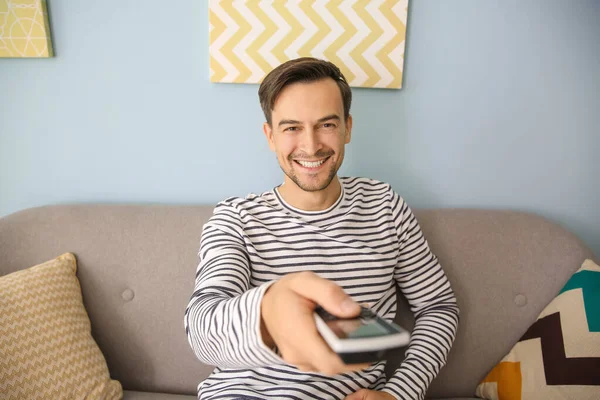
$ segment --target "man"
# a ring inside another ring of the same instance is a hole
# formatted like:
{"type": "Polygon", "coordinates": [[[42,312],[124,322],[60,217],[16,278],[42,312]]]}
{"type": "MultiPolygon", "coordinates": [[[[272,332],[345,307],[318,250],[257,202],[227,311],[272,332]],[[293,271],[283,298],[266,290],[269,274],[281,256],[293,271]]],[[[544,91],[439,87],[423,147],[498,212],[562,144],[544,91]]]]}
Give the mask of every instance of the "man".
{"type": "Polygon", "coordinates": [[[350,88],[340,70],[331,63],[311,58],[300,58],[282,64],[267,75],[259,88],[260,102],[266,118],[263,129],[271,150],[275,152],[284,176],[283,184],[263,194],[230,198],[217,205],[202,234],[195,288],[185,315],[186,332],[192,348],[201,361],[218,367],[199,386],[199,399],[339,399],[362,400],[422,399],[430,383],[445,363],[456,334],[459,313],[452,289],[436,257],[432,254],[416,220],[406,202],[387,184],[364,178],[338,178],[337,173],[343,161],[345,145],[350,142],[352,127],[350,88]],[[410,304],[416,322],[404,361],[387,383],[384,374],[385,361],[367,365],[345,365],[317,333],[312,312],[318,304],[339,317],[353,317],[359,313],[358,303],[367,303],[378,314],[389,321],[393,320],[397,307],[395,293],[398,285],[410,304]]]}

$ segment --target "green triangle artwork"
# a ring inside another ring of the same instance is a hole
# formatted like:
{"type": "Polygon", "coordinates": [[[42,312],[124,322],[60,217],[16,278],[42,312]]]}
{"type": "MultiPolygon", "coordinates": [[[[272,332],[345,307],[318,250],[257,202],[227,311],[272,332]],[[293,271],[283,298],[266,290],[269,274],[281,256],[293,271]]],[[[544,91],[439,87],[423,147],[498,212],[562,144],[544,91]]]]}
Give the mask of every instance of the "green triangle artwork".
{"type": "Polygon", "coordinates": [[[0,58],[48,58],[53,56],[49,23],[46,2],[45,0],[0,0],[0,58]]]}

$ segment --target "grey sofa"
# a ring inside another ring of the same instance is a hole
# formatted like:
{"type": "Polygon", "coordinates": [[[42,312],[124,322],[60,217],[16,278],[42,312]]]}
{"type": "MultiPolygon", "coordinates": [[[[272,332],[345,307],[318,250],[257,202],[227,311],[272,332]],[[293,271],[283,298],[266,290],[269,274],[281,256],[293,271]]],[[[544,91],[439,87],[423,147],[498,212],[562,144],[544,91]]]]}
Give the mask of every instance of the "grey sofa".
{"type": "MultiPolygon", "coordinates": [[[[72,205],[32,208],[0,218],[0,276],[53,258],[65,252],[74,252],[78,260],[78,277],[81,283],[85,305],[92,323],[93,334],[107,361],[112,378],[120,381],[125,389],[125,399],[195,399],[197,384],[210,373],[212,367],[203,365],[194,357],[184,334],[183,313],[192,290],[202,226],[212,213],[212,206],[98,205],[72,205]]],[[[433,250],[439,258],[456,292],[461,312],[459,331],[447,364],[430,388],[428,397],[438,399],[472,398],[476,385],[516,342],[545,306],[559,291],[570,275],[577,270],[585,258],[593,258],[591,251],[576,237],[559,226],[539,216],[520,212],[449,209],[445,210],[415,210],[416,215],[433,250]]],[[[405,301],[400,296],[401,310],[397,318],[402,325],[412,327],[413,321],[405,301]]],[[[401,361],[402,353],[390,361],[390,368],[401,361]]]]}

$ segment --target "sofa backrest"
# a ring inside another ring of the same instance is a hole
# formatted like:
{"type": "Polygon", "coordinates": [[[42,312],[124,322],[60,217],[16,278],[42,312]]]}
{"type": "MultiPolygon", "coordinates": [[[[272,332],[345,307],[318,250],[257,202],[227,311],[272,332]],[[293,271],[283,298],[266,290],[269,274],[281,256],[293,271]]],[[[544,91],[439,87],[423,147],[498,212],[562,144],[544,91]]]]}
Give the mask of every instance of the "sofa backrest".
{"type": "MultiPolygon", "coordinates": [[[[193,287],[202,226],[212,213],[212,206],[102,205],[73,205],[32,208],[0,218],[0,276],[46,261],[66,252],[75,253],[78,261],[78,277],[81,283],[85,305],[92,323],[93,335],[105,355],[112,377],[120,381],[127,390],[195,394],[197,385],[213,369],[197,361],[187,342],[183,326],[183,314],[193,287]]],[[[478,382],[518,339],[570,276],[591,253],[579,239],[559,226],[533,214],[499,211],[465,210],[415,210],[416,215],[429,242],[449,277],[458,298],[461,314],[459,333],[447,365],[431,387],[431,396],[471,396],[478,382]]],[[[399,298],[402,305],[397,320],[410,328],[413,322],[404,300],[399,298]]],[[[400,354],[391,364],[401,361],[400,354]]]]}

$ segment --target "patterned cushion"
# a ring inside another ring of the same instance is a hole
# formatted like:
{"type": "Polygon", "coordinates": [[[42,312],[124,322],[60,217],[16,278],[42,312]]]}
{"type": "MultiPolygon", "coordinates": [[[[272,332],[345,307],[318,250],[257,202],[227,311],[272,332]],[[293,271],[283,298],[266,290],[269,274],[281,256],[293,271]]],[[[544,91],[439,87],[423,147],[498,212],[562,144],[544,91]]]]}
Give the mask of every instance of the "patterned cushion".
{"type": "Polygon", "coordinates": [[[556,400],[561,399],[596,400],[600,399],[600,267],[590,260],[586,260],[581,267],[569,280],[558,295],[542,312],[536,321],[513,348],[476,388],[476,396],[487,399],[512,400],[556,400]]]}
{"type": "Polygon", "coordinates": [[[91,335],[91,325],[82,301],[81,289],[76,274],[76,260],[73,254],[67,253],[45,263],[0,277],[0,397],[5,400],[50,399],[122,399],[122,389],[119,382],[111,380],[105,359],[91,335]]]}

